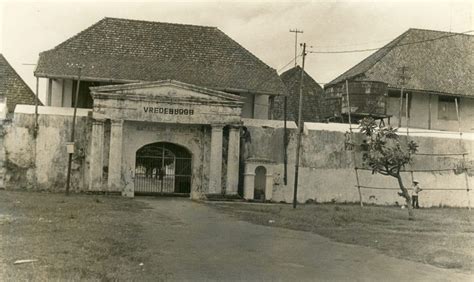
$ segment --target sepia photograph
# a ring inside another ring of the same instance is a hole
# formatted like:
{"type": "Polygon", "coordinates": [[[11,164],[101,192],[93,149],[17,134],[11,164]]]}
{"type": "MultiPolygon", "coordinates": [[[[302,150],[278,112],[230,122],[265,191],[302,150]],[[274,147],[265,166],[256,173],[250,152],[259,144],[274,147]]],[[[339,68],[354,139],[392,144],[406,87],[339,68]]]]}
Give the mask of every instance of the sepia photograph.
{"type": "Polygon", "coordinates": [[[315,0],[311,1],[269,0],[138,0],[0,0],[0,281],[464,281],[474,281],[474,93],[474,1],[470,0],[315,0]]]}

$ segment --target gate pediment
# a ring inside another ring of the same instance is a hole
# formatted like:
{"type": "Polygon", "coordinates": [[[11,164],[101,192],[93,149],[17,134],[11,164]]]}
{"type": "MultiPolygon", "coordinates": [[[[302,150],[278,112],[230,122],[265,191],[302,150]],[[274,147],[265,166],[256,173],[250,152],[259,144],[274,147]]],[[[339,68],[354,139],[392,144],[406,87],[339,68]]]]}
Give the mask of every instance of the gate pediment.
{"type": "Polygon", "coordinates": [[[115,85],[96,87],[91,87],[91,91],[94,101],[94,114],[114,119],[175,123],[205,124],[216,123],[234,123],[240,121],[241,109],[243,104],[240,100],[239,96],[198,86],[171,80],[165,80],[164,81],[133,83],[129,84],[115,85]]]}
{"type": "Polygon", "coordinates": [[[164,80],[162,81],[134,83],[128,84],[104,86],[91,88],[94,98],[98,97],[100,98],[142,100],[167,101],[179,102],[180,101],[193,101],[225,103],[240,102],[240,97],[239,96],[194,85],[172,80],[164,80]]]}

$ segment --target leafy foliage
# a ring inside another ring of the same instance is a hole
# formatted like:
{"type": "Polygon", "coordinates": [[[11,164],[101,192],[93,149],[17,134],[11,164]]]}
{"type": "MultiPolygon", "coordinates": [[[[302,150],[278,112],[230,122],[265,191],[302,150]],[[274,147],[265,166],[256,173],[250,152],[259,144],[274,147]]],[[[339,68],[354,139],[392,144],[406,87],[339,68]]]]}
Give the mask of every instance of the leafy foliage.
{"type": "Polygon", "coordinates": [[[412,162],[413,154],[417,152],[418,146],[415,142],[411,140],[407,142],[401,142],[399,135],[397,133],[397,129],[390,126],[378,126],[373,118],[364,118],[360,123],[360,130],[366,137],[366,141],[368,153],[364,155],[364,160],[372,170],[372,174],[379,173],[397,178],[401,192],[397,193],[402,197],[405,198],[410,221],[414,219],[413,209],[411,205],[412,199],[408,191],[404,186],[400,173],[402,168],[406,165],[412,162]]]}
{"type": "Polygon", "coordinates": [[[398,129],[388,126],[379,127],[373,118],[364,118],[360,123],[360,131],[367,137],[368,153],[364,155],[364,160],[372,170],[372,173],[378,173],[395,177],[398,177],[401,169],[412,161],[412,156],[417,150],[418,146],[414,141],[410,141],[407,143],[402,143],[397,132],[398,129]]]}

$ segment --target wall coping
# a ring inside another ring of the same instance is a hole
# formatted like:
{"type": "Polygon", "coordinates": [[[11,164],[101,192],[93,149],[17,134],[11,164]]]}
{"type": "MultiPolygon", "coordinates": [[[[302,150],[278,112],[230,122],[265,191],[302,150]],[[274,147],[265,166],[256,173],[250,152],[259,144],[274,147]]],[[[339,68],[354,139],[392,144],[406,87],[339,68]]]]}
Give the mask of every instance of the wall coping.
{"type": "MultiPolygon", "coordinates": [[[[459,132],[455,131],[449,131],[433,130],[414,128],[409,128],[409,135],[413,137],[426,137],[437,138],[460,139],[459,132]]],[[[320,131],[343,132],[349,132],[349,124],[335,123],[316,123],[304,122],[305,131],[320,131]]],[[[463,132],[462,137],[465,140],[474,140],[474,132],[463,132]]],[[[401,126],[398,131],[399,135],[406,136],[407,129],[401,126]]],[[[352,129],[354,133],[359,133],[358,124],[352,124],[352,129]]]]}
{"type": "MultiPolygon", "coordinates": [[[[64,107],[38,106],[38,113],[41,115],[54,115],[69,116],[73,116],[74,112],[74,108],[64,107]]],[[[35,114],[35,106],[33,105],[16,105],[14,113],[17,114],[35,114]]],[[[89,112],[92,112],[92,109],[88,109],[78,108],[76,114],[77,116],[86,117],[89,115],[89,112]]]]}
{"type": "MultiPolygon", "coordinates": [[[[284,121],[282,120],[274,120],[256,119],[242,118],[243,125],[246,126],[262,127],[279,128],[284,128],[284,121]]],[[[287,128],[290,129],[297,129],[296,123],[293,121],[289,121],[288,119],[287,124],[287,128]]]]}

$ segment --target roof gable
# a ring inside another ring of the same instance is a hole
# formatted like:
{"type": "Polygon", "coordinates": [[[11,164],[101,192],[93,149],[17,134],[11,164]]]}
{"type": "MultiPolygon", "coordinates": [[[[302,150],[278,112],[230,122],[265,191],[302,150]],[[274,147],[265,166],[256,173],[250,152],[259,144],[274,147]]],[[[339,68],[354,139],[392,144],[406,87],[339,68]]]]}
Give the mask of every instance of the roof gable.
{"type": "MultiPolygon", "coordinates": [[[[7,108],[9,112],[13,112],[17,104],[35,104],[35,95],[33,92],[13,68],[2,54],[0,54],[0,97],[6,97],[7,101],[7,108]]],[[[38,101],[40,105],[42,103],[38,101]]]]}
{"type": "Polygon", "coordinates": [[[51,50],[41,53],[37,69],[34,75],[41,76],[64,77],[74,77],[77,71],[67,64],[83,64],[83,76],[93,79],[99,79],[117,81],[154,81],[166,79],[172,79],[216,89],[238,89],[256,92],[267,92],[271,94],[284,94],[284,87],[275,71],[217,28],[211,27],[132,20],[111,18],[105,18],[95,24],[67,40],[51,50]]]}
{"type": "MultiPolygon", "coordinates": [[[[306,122],[315,122],[321,120],[322,105],[321,101],[323,98],[323,89],[306,71],[304,72],[303,87],[302,119],[306,122]]],[[[280,75],[281,79],[288,89],[289,95],[287,98],[287,119],[289,120],[298,121],[299,104],[299,98],[301,75],[302,68],[299,65],[286,71],[280,75]]],[[[277,119],[284,119],[284,100],[280,97],[276,97],[275,101],[275,105],[273,108],[273,117],[277,119]]]]}
{"type": "MultiPolygon", "coordinates": [[[[296,66],[286,71],[280,75],[281,79],[286,86],[290,93],[294,95],[299,95],[299,89],[301,77],[301,70],[302,70],[300,66],[296,66]],[[293,87],[297,87],[298,91],[292,91],[293,87]]],[[[320,95],[323,91],[322,87],[305,71],[304,74],[304,81],[303,79],[304,86],[303,91],[304,89],[304,95],[320,95]]]]}
{"type": "Polygon", "coordinates": [[[389,87],[400,88],[400,67],[406,67],[409,78],[405,88],[413,90],[451,94],[455,95],[474,96],[472,91],[474,84],[474,36],[463,34],[428,30],[410,29],[370,56],[329,83],[335,84],[347,79],[356,80],[380,81],[388,83],[389,87]]]}

